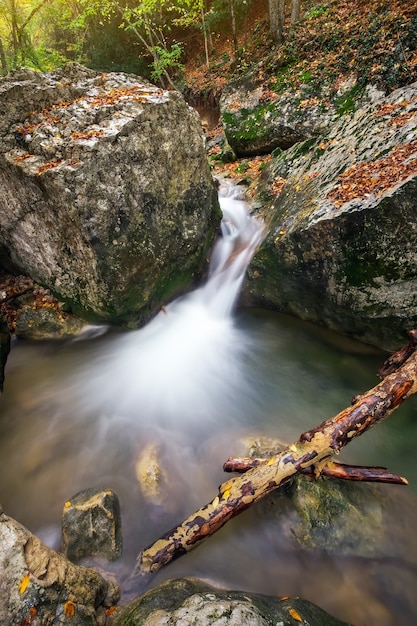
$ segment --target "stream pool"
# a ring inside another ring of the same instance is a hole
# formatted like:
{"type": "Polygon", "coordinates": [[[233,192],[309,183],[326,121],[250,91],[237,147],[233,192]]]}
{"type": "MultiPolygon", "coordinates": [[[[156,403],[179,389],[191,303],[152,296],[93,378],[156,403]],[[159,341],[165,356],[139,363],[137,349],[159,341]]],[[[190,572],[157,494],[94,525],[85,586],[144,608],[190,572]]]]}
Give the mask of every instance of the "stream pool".
{"type": "MultiPolygon", "coordinates": [[[[74,371],[88,377],[87,369],[120,343],[121,335],[109,332],[98,338],[80,341],[35,343],[15,341],[12,348],[0,411],[1,502],[5,512],[23,523],[52,547],[59,548],[60,519],[64,502],[81,489],[95,486],[114,489],[120,498],[125,546],[122,561],[111,566],[119,576],[131,569],[139,550],[214,497],[218,485],[226,479],[221,466],[229,456],[243,454],[245,438],[262,435],[293,441],[303,432],[346,407],[353,396],[373,386],[378,380],[375,373],[385,356],[368,347],[294,319],[265,311],[245,310],[234,315],[232,339],[239,349],[231,359],[229,344],[216,346],[223,361],[209,363],[196,375],[207,377],[208,393],[188,395],[189,404],[180,407],[175,399],[164,398],[167,413],[158,420],[149,405],[118,412],[117,405],[97,413],[83,390],[74,385],[74,371]],[[157,442],[161,465],[170,482],[162,501],[154,505],[141,491],[134,468],[143,448],[157,442]]],[[[273,524],[260,517],[258,505],[241,515],[196,550],[163,569],[152,581],[152,585],[170,577],[196,575],[219,585],[277,595],[300,595],[312,600],[337,617],[359,626],[396,626],[414,623],[417,613],[415,590],[417,586],[417,477],[414,443],[417,439],[416,402],[412,397],[384,422],[350,444],[342,454],[344,462],[384,465],[409,479],[409,487],[383,485],[393,502],[386,519],[394,541],[401,537],[403,546],[397,558],[387,558],[382,548],[380,558],[348,557],[290,549],[284,550],[273,541],[273,524]]]]}
{"type": "MultiPolygon", "coordinates": [[[[215,251],[215,262],[206,285],[166,308],[144,329],[122,333],[107,328],[83,339],[37,342],[14,340],[7,365],[5,387],[0,406],[0,499],[4,512],[19,521],[57,550],[60,545],[60,521],[64,503],[79,491],[93,486],[116,491],[121,503],[124,544],[123,558],[107,567],[121,580],[131,571],[139,551],[215,497],[218,485],[227,480],[221,466],[228,457],[245,455],[246,440],[261,436],[278,438],[289,443],[349,405],[353,396],[366,391],[378,382],[376,373],[387,355],[375,349],[290,317],[262,310],[233,310],[247,263],[256,246],[259,230],[246,222],[245,213],[224,227],[224,249],[215,251]],[[156,450],[161,476],[157,497],[149,498],[138,480],[138,464],[147,449],[156,450]]],[[[340,619],[359,626],[406,626],[417,623],[417,470],[415,462],[417,435],[417,399],[411,398],[389,418],[347,446],[340,457],[344,462],[385,466],[409,479],[409,486],[384,485],[384,506],[380,521],[387,539],[371,556],[312,551],[281,541],[275,522],[263,514],[265,503],[261,502],[233,520],[197,549],[161,570],[151,582],[152,586],[170,577],[197,576],[216,585],[281,596],[298,595],[311,600],[340,619]]],[[[236,203],[233,195],[222,205],[225,212],[236,203]]]]}

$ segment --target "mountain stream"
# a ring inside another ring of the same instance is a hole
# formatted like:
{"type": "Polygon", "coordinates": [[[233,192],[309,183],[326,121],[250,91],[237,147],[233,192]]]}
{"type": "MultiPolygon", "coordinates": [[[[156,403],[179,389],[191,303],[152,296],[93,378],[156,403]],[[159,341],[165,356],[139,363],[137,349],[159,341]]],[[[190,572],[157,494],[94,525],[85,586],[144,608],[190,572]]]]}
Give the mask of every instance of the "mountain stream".
{"type": "MultiPolygon", "coordinates": [[[[62,505],[80,490],[90,487],[113,488],[121,502],[124,543],[124,557],[108,567],[121,577],[132,568],[139,551],[212,498],[225,478],[221,465],[230,456],[244,455],[247,442],[262,436],[289,441],[348,406],[353,396],[377,384],[376,372],[386,356],[379,351],[299,320],[268,311],[236,309],[236,303],[248,263],[262,238],[262,225],[251,218],[237,188],[224,182],[220,191],[223,214],[222,233],[213,252],[208,280],[201,287],[165,307],[144,329],[124,333],[102,328],[91,329],[83,338],[42,343],[14,341],[7,366],[5,390],[0,404],[0,501],[6,514],[18,519],[54,549],[59,549],[62,505]],[[160,481],[151,497],[139,476],[146,458],[157,460],[160,481]]],[[[417,469],[414,461],[417,438],[416,403],[412,398],[387,420],[348,446],[342,454],[344,462],[383,465],[409,478],[409,487],[383,485],[389,503],[383,523],[393,543],[400,542],[399,551],[383,549],[373,556],[319,552],[282,544],[274,520],[263,515],[260,503],[232,521],[197,549],[160,571],[151,584],[176,576],[198,576],[214,584],[274,595],[300,595],[312,601],[339,618],[361,626],[396,626],[414,623],[417,616],[417,469]]]]}

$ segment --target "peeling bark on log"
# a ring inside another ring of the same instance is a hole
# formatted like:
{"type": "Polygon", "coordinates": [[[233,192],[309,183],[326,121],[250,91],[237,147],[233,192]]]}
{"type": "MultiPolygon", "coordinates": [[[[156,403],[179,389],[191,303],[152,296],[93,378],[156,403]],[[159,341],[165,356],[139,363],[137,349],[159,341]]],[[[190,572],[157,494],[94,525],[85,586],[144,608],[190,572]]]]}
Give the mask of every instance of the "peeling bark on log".
{"type": "Polygon", "coordinates": [[[343,447],[391,414],[407,398],[417,392],[417,358],[416,331],[410,331],[410,344],[388,359],[382,370],[391,372],[378,384],[366,393],[355,399],[354,403],[334,417],[325,421],[319,426],[302,434],[298,440],[256,467],[249,470],[242,476],[233,477],[222,484],[213,500],[191,515],[179,525],[168,532],[142,551],[139,555],[131,579],[156,572],[171,561],[196,547],[205,539],[221,528],[232,518],[239,514],[274,490],[286,483],[294,474],[308,470],[313,467],[316,476],[320,475],[322,469],[333,455],[338,454],[343,447]]]}
{"type": "MultiPolygon", "coordinates": [[[[408,481],[403,477],[391,473],[387,468],[350,465],[329,461],[320,469],[320,475],[335,478],[354,481],[376,482],[400,484],[407,485],[408,481]]],[[[230,458],[223,464],[223,471],[230,472],[243,473],[264,463],[267,459],[255,457],[242,458],[230,458]]],[[[316,472],[313,466],[298,470],[299,472],[312,477],[316,477],[316,472]]]]}

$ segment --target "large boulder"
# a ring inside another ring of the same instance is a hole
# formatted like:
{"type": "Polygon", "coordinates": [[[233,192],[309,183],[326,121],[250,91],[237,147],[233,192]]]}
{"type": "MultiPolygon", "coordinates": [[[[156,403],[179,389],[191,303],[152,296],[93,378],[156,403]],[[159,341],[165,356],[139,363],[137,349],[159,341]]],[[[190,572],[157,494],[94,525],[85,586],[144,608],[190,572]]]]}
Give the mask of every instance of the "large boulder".
{"type": "Polygon", "coordinates": [[[417,233],[416,222],[417,200],[417,82],[373,103],[368,103],[351,115],[342,117],[319,139],[311,139],[275,156],[263,171],[259,182],[256,199],[269,225],[268,234],[252,263],[245,291],[247,302],[288,312],[392,351],[407,341],[406,331],[417,326],[417,233]]]}
{"type": "Polygon", "coordinates": [[[0,80],[0,260],[9,269],[26,274],[50,289],[75,312],[88,319],[143,323],[165,302],[190,286],[205,271],[207,253],[213,241],[221,218],[216,192],[207,162],[201,124],[197,113],[190,108],[179,93],[164,91],[135,76],[120,73],[100,74],[72,63],[62,69],[46,74],[21,69],[0,80]]]}
{"type": "Polygon", "coordinates": [[[199,626],[269,626],[273,624],[284,626],[291,626],[298,623],[313,626],[341,626],[345,623],[334,618],[312,603],[300,598],[291,598],[281,599],[254,593],[217,589],[197,579],[186,578],[170,580],[149,591],[142,596],[117,610],[110,619],[111,626],[154,626],[158,625],[199,626]]]}

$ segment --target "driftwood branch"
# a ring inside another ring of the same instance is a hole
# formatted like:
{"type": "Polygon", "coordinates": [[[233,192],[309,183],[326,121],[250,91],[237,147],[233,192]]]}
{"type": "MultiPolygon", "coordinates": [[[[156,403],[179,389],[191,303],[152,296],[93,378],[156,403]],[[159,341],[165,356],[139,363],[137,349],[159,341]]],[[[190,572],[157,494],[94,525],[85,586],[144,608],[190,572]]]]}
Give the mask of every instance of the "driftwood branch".
{"type": "Polygon", "coordinates": [[[363,395],[356,398],[353,404],[334,417],[325,421],[319,426],[302,434],[298,440],[267,460],[239,476],[233,477],[222,484],[213,500],[191,515],[180,524],[158,539],[139,554],[136,565],[131,577],[146,576],[157,571],[174,559],[193,549],[205,539],[221,528],[231,519],[265,496],[285,483],[298,472],[303,472],[314,468],[315,475],[319,475],[330,459],[352,440],[365,432],[391,414],[407,398],[417,392],[417,331],[410,331],[410,344],[388,359],[382,370],[385,377],[380,383],[363,395]]]}
{"type": "MultiPolygon", "coordinates": [[[[353,481],[360,481],[390,483],[407,485],[408,481],[403,477],[391,473],[387,468],[350,465],[339,463],[332,461],[328,461],[320,470],[320,475],[335,478],[353,481]]],[[[239,458],[230,458],[223,464],[223,470],[227,472],[244,473],[253,468],[265,463],[266,458],[250,457],[239,458]]],[[[317,477],[317,472],[315,466],[311,466],[299,470],[300,473],[313,477],[317,477]]]]}

